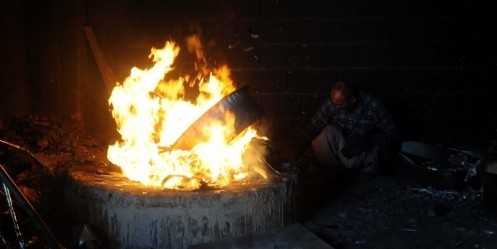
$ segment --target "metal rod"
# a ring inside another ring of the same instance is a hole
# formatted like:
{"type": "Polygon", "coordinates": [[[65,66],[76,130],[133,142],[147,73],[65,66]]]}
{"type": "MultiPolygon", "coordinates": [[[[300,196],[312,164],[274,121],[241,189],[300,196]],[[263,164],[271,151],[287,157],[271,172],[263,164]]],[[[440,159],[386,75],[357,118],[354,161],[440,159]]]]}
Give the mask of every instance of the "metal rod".
{"type": "Polygon", "coordinates": [[[10,192],[5,183],[2,183],[6,199],[9,209],[9,213],[10,213],[14,228],[17,239],[18,240],[19,248],[22,249],[26,248],[25,245],[17,220],[17,219],[13,205],[13,203],[11,197],[10,192]]]}
{"type": "Polygon", "coordinates": [[[66,248],[57,242],[54,236],[44,221],[39,215],[31,204],[8,174],[3,165],[0,164],[0,179],[3,183],[10,191],[16,202],[19,206],[26,214],[36,228],[40,233],[47,243],[50,248],[66,248]]]}
{"type": "Polygon", "coordinates": [[[7,248],[7,244],[8,244],[6,239],[1,230],[0,231],[0,242],[1,242],[0,246],[4,245],[2,246],[5,246],[1,248],[7,248]]]}

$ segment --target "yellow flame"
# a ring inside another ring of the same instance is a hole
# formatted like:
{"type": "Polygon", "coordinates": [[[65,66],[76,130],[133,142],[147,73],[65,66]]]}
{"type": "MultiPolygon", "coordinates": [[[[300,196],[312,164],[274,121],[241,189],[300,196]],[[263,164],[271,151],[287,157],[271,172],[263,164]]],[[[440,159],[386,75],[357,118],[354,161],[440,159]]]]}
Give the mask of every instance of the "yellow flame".
{"type": "MultiPolygon", "coordinates": [[[[115,86],[109,99],[109,104],[119,132],[122,139],[109,146],[107,156],[111,162],[121,167],[124,176],[132,180],[140,182],[145,185],[169,188],[196,189],[203,183],[224,186],[234,181],[238,181],[246,177],[248,169],[243,162],[242,155],[252,138],[257,137],[257,132],[250,127],[231,142],[225,136],[234,130],[234,116],[227,117],[228,122],[224,124],[213,122],[204,132],[208,138],[206,142],[198,143],[190,151],[178,150],[164,150],[172,145],[194,121],[225,96],[235,90],[233,82],[230,78],[230,71],[227,66],[223,66],[204,77],[196,77],[201,80],[198,84],[199,93],[194,104],[183,99],[185,95],[185,85],[190,74],[176,79],[165,79],[166,75],[173,70],[173,63],[180,50],[174,42],[167,42],[162,50],[153,48],[149,57],[155,63],[152,68],[144,69],[132,68],[130,74],[123,83],[115,86]]],[[[201,47],[192,40],[188,42],[196,45],[195,53],[199,56],[204,54],[198,51],[201,47]]]]}

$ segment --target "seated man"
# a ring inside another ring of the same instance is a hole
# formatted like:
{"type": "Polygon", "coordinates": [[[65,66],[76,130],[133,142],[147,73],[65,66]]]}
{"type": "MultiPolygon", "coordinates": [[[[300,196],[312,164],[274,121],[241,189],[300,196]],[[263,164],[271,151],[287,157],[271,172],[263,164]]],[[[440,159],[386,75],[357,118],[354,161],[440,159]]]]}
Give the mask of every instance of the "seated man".
{"type": "Polygon", "coordinates": [[[393,155],[398,145],[399,134],[395,122],[380,100],[373,95],[355,89],[349,82],[339,80],[335,83],[330,92],[330,97],[319,108],[305,128],[298,141],[300,145],[295,155],[298,159],[310,143],[316,158],[325,165],[340,171],[353,172],[359,172],[374,176],[379,172],[379,165],[393,155]]]}

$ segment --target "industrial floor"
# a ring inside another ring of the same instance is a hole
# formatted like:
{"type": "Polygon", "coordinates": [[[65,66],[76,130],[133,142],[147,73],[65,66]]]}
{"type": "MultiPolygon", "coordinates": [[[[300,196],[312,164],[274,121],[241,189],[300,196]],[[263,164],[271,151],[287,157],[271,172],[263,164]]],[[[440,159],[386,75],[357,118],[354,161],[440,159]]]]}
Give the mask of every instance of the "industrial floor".
{"type": "Polygon", "coordinates": [[[304,178],[303,204],[303,217],[302,221],[268,233],[254,235],[247,238],[202,244],[191,249],[236,249],[255,248],[259,249],[292,248],[374,249],[399,248],[421,249],[448,248],[497,248],[497,220],[494,213],[485,208],[481,186],[477,184],[459,189],[438,189],[416,181],[407,175],[401,168],[387,174],[381,174],[369,182],[345,187],[337,187],[332,178],[328,178],[319,171],[304,178]]]}

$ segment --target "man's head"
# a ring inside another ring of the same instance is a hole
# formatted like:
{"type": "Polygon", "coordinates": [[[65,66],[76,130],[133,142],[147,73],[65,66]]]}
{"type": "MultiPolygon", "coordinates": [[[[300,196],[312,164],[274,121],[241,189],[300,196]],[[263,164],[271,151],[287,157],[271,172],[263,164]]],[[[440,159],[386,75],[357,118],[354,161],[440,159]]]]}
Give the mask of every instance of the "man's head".
{"type": "Polygon", "coordinates": [[[333,103],[338,109],[342,109],[348,111],[352,111],[356,106],[358,102],[358,93],[356,89],[349,83],[346,81],[340,80],[335,82],[330,92],[330,99],[333,103]]]}

